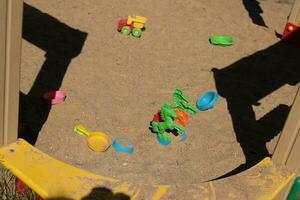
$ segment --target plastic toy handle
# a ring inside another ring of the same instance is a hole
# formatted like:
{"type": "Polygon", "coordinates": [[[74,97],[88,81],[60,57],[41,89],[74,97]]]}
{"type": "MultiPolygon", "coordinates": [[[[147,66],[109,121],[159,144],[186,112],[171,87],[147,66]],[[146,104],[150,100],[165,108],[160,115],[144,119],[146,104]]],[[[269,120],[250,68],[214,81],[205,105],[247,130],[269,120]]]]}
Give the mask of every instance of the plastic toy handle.
{"type": "Polygon", "coordinates": [[[90,133],[90,131],[82,125],[80,123],[78,126],[77,124],[74,128],[74,132],[75,132],[80,135],[84,136],[88,136],[90,133]]]}

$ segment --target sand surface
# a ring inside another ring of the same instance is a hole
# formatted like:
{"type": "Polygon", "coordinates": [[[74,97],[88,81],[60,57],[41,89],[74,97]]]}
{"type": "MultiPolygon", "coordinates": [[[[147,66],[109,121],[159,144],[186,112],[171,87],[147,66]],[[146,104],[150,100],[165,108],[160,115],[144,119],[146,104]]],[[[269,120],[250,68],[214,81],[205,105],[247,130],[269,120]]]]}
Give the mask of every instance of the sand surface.
{"type": "MultiPolygon", "coordinates": [[[[24,24],[24,36],[22,52],[21,87],[21,122],[26,125],[27,134],[38,134],[36,147],[54,157],[72,165],[100,174],[136,183],[181,184],[194,184],[221,176],[245,163],[245,155],[238,140],[244,142],[248,139],[239,140],[237,136],[237,122],[232,120],[239,118],[228,110],[228,103],[231,97],[242,102],[248,106],[241,108],[241,116],[250,125],[242,127],[250,132],[263,134],[269,131],[277,123],[276,119],[263,126],[259,126],[260,131],[248,127],[256,127],[258,120],[279,106],[286,113],[293,100],[299,80],[299,70],[295,72],[296,52],[294,48],[280,44],[274,32],[282,33],[292,4],[266,0],[261,2],[260,6],[264,12],[261,15],[267,27],[254,24],[242,2],[238,0],[227,1],[179,0],[112,0],[108,1],[54,0],[48,1],[26,0],[24,24]],[[221,93],[215,109],[199,113],[191,118],[186,130],[188,138],[185,143],[176,143],[180,139],[174,136],[172,145],[165,147],[160,146],[148,128],[153,115],[166,101],[171,101],[175,88],[182,88],[186,97],[194,104],[198,97],[207,91],[212,90],[221,93]],[[106,153],[94,153],[87,147],[85,139],[72,131],[75,124],[82,124],[91,129],[105,132],[113,138],[127,136],[133,141],[135,153],[131,155],[117,153],[111,147],[106,153]],[[140,39],[124,36],[116,31],[118,20],[131,14],[147,16],[148,20],[145,31],[140,39]],[[65,91],[67,95],[66,101],[62,104],[50,107],[43,104],[39,97],[46,91],[59,89],[65,91]],[[231,35],[234,39],[234,45],[229,47],[212,46],[207,40],[212,34],[231,35]],[[213,67],[233,78],[228,82],[216,72],[212,72],[213,67]],[[254,111],[255,117],[247,121],[246,108],[254,111]]],[[[271,154],[277,137],[277,133],[259,142],[268,147],[271,154]]],[[[265,150],[256,149],[258,155],[265,150]]],[[[239,113],[238,106],[232,112],[239,113]]],[[[230,105],[240,104],[236,101],[230,105]]],[[[249,137],[250,144],[253,137],[249,137]]]]}

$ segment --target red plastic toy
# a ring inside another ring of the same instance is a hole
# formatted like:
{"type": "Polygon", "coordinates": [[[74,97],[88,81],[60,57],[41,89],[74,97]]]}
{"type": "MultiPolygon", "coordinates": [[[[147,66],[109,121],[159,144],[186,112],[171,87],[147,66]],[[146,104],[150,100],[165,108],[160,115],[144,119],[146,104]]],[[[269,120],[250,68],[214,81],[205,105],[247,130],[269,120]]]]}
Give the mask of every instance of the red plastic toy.
{"type": "Polygon", "coordinates": [[[294,0],[294,3],[290,12],[282,37],[283,40],[298,45],[300,45],[300,0],[294,0]]]}
{"type": "MultiPolygon", "coordinates": [[[[188,115],[187,113],[180,109],[176,109],[175,111],[177,116],[174,120],[174,122],[175,122],[183,126],[186,126],[187,125],[189,120],[188,115]]],[[[151,121],[159,122],[157,123],[162,122],[164,121],[162,120],[160,110],[153,116],[153,120],[151,121]]]]}

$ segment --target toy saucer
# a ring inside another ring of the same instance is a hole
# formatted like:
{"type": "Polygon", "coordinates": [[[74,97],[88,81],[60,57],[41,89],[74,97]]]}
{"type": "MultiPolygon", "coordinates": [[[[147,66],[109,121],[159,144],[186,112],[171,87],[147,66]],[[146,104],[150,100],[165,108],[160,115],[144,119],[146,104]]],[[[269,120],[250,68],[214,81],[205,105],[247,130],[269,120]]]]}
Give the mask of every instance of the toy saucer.
{"type": "Polygon", "coordinates": [[[112,146],[117,152],[121,152],[129,154],[132,154],[134,152],[134,148],[130,140],[129,140],[126,136],[125,141],[127,144],[127,146],[121,144],[119,139],[118,138],[113,141],[112,146]]]}
{"type": "Polygon", "coordinates": [[[208,91],[210,92],[207,92],[203,95],[197,100],[197,108],[202,111],[209,110],[207,109],[211,109],[213,108],[215,104],[218,99],[218,95],[217,93],[213,91],[208,91]]]}
{"type": "Polygon", "coordinates": [[[233,40],[231,36],[216,35],[212,35],[209,39],[210,43],[216,45],[225,46],[229,46],[233,44],[233,40]]]}
{"type": "Polygon", "coordinates": [[[157,134],[157,138],[156,136],[158,142],[162,145],[165,146],[171,144],[171,139],[169,135],[165,134],[157,134]]]}

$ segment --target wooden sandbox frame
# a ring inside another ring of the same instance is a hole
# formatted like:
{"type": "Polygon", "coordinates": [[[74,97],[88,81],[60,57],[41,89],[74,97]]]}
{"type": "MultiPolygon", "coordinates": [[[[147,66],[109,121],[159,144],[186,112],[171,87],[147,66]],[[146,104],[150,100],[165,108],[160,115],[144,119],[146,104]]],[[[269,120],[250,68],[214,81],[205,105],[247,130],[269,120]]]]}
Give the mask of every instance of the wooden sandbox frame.
{"type": "MultiPolygon", "coordinates": [[[[22,26],[23,0],[0,0],[0,146],[6,145],[15,142],[18,136],[18,121],[20,72],[21,50],[22,26]]],[[[272,158],[272,162],[285,165],[299,176],[300,176],[300,99],[300,91],[298,90],[292,107],[276,147],[272,158]]],[[[300,13],[300,0],[296,0],[291,11],[290,19],[294,21],[299,18],[298,13],[300,13]]],[[[285,199],[289,187],[285,186],[285,189],[281,188],[280,195],[276,195],[278,199],[285,199]]],[[[154,195],[153,199],[160,199],[160,195],[162,195],[168,186],[160,186],[159,192],[154,195]],[[157,198],[154,197],[157,194],[157,198]]],[[[94,175],[88,174],[89,177],[94,175]]],[[[32,181],[29,181],[29,186],[32,181]]]]}

